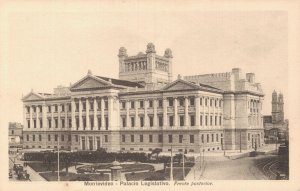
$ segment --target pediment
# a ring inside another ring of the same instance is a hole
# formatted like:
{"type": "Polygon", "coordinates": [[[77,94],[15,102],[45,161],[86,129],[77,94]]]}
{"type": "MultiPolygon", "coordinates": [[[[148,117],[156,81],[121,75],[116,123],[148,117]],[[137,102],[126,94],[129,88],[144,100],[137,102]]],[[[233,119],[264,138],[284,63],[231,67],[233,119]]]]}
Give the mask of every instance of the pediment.
{"type": "Polygon", "coordinates": [[[40,95],[32,92],[30,93],[24,97],[23,96],[23,101],[39,100],[43,99],[44,98],[40,95]]]}
{"type": "Polygon", "coordinates": [[[106,81],[95,77],[89,76],[87,77],[86,77],[74,84],[71,88],[72,89],[90,89],[106,87],[112,84],[109,83],[107,82],[106,81]]]}
{"type": "Polygon", "coordinates": [[[200,87],[196,85],[189,82],[187,82],[182,80],[178,80],[174,82],[170,84],[169,84],[162,89],[165,90],[192,90],[197,89],[200,87]]]}

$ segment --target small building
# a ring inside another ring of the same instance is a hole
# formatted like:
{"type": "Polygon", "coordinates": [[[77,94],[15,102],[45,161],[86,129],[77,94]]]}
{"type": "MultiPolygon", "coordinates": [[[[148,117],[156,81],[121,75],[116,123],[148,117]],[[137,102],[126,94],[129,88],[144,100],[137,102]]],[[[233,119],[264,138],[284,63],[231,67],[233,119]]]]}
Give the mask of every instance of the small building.
{"type": "Polygon", "coordinates": [[[9,124],[9,145],[10,149],[12,147],[22,147],[22,143],[23,137],[22,139],[23,129],[23,125],[21,123],[11,122],[9,124]]]}

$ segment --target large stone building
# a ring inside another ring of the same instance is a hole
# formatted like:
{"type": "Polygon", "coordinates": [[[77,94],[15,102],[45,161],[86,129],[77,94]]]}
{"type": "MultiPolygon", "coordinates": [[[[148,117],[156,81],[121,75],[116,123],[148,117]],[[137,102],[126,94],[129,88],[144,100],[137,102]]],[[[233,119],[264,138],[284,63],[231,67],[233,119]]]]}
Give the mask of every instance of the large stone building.
{"type": "Polygon", "coordinates": [[[272,94],[272,115],[263,116],[264,122],[265,135],[266,141],[273,143],[272,142],[279,140],[279,141],[288,140],[288,120],[284,120],[284,100],[283,95],[282,93],[276,94],[278,93],[274,90],[272,94]]]}
{"type": "Polygon", "coordinates": [[[153,44],[149,42],[145,53],[139,53],[134,56],[128,56],[126,48],[120,47],[119,52],[119,79],[97,76],[90,71],[81,79],[69,87],[56,87],[53,94],[39,93],[32,91],[23,98],[24,108],[24,148],[58,148],[72,150],[95,150],[101,147],[110,152],[122,151],[139,152],[147,152],[159,147],[164,153],[171,150],[180,152],[186,149],[190,152],[199,152],[200,148],[206,151],[250,149],[264,144],[263,139],[263,131],[261,110],[263,98],[263,94],[259,83],[255,82],[254,73],[249,73],[244,77],[240,69],[235,69],[227,73],[211,74],[195,76],[187,76],[183,78],[179,75],[177,79],[173,81],[172,66],[172,51],[167,48],[163,56],[157,55],[153,44]]]}

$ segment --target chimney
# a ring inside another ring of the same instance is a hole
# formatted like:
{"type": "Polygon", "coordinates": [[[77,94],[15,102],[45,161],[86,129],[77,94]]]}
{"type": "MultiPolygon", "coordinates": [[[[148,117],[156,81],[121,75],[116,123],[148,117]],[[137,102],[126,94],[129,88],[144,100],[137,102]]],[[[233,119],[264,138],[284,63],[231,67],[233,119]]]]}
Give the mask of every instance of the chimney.
{"type": "Polygon", "coordinates": [[[247,81],[251,83],[255,83],[255,74],[253,73],[246,73],[246,77],[247,81]]]}

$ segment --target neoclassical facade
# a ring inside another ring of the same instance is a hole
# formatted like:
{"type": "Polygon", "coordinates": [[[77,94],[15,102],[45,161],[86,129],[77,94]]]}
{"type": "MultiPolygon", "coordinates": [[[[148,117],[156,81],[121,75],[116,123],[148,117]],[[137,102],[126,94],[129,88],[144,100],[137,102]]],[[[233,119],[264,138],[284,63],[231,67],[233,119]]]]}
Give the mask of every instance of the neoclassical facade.
{"type": "Polygon", "coordinates": [[[49,149],[84,150],[95,150],[99,148],[104,148],[110,152],[124,151],[129,152],[150,152],[156,148],[162,149],[164,153],[170,151],[172,146],[173,151],[178,152],[185,150],[192,153],[202,150],[208,151],[248,149],[263,146],[263,131],[261,110],[263,98],[263,94],[259,83],[255,83],[253,73],[248,73],[244,79],[240,69],[234,69],[228,73],[178,77],[173,82],[172,65],[172,51],[167,48],[163,56],[157,55],[153,44],[149,42],[145,53],[139,53],[134,56],[128,56],[127,51],[123,46],[119,50],[119,79],[116,79],[95,75],[90,71],[81,79],[68,87],[57,86],[53,94],[39,93],[32,91],[22,99],[24,104],[24,127],[23,132],[24,148],[49,149]]]}

